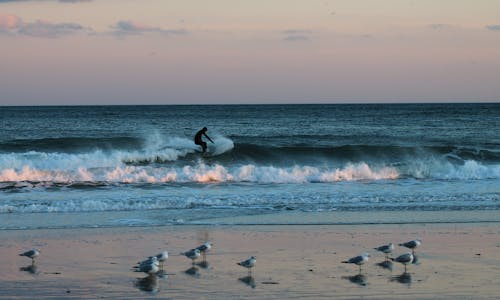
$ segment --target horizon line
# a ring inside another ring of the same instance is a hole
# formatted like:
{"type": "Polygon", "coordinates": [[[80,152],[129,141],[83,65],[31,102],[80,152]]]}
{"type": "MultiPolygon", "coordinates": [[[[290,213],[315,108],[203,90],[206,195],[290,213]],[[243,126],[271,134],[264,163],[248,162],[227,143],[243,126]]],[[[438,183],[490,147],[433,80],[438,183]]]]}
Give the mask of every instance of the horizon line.
{"type": "Polygon", "coordinates": [[[435,102],[429,101],[409,101],[393,102],[389,101],[373,102],[334,102],[336,103],[328,102],[304,102],[284,103],[280,102],[260,103],[167,103],[163,104],[155,103],[131,104],[52,104],[0,104],[0,107],[94,107],[117,106],[237,106],[278,105],[402,105],[409,104],[407,105],[420,104],[500,104],[500,100],[485,101],[483,100],[475,101],[467,100],[459,101],[455,100],[453,101],[439,101],[435,102]]]}

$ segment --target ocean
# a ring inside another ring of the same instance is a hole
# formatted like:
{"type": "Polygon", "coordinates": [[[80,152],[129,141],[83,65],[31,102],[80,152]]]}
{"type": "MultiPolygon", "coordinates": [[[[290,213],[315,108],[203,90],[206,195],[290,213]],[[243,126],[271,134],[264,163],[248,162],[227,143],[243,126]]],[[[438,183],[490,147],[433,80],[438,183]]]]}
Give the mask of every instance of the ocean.
{"type": "MultiPolygon", "coordinates": [[[[60,106],[40,107],[0,107],[0,229],[61,228],[217,224],[221,218],[258,216],[295,212],[336,216],[349,213],[361,216],[379,212],[383,215],[389,212],[402,219],[423,212],[444,215],[448,212],[470,212],[460,214],[462,222],[478,211],[498,212],[500,208],[500,104],[384,104],[322,105],[309,105],[60,106]],[[214,144],[208,142],[210,155],[202,155],[193,141],[194,134],[205,125],[214,144]]],[[[336,217],[330,217],[328,222],[336,223],[336,217]]],[[[362,216],[353,222],[364,223],[362,216]]],[[[370,221],[384,222],[383,218],[370,221]]]]}

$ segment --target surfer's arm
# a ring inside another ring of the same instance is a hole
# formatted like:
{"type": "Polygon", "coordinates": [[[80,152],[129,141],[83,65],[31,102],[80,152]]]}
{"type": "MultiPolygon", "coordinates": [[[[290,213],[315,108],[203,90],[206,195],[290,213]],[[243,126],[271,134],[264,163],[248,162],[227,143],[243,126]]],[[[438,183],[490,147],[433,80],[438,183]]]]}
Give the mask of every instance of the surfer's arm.
{"type": "Polygon", "coordinates": [[[207,139],[211,142],[214,143],[213,141],[208,135],[204,134],[207,139]]]}

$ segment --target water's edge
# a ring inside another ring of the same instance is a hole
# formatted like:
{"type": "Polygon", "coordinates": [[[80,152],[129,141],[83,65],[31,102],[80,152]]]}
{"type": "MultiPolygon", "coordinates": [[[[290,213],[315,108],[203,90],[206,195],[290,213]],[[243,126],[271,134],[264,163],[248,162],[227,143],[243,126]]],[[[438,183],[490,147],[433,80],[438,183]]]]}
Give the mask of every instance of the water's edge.
{"type": "Polygon", "coordinates": [[[442,224],[465,223],[471,224],[490,223],[500,223],[500,214],[495,210],[485,210],[427,211],[356,211],[302,212],[298,211],[284,212],[254,211],[250,215],[238,214],[231,210],[210,210],[210,216],[204,219],[196,218],[190,219],[189,216],[195,214],[199,216],[199,212],[195,213],[191,210],[166,210],[135,212],[108,212],[90,213],[12,214],[4,215],[0,223],[0,230],[66,229],[95,228],[148,227],[177,226],[225,226],[296,225],[377,225],[418,224],[442,224]]]}

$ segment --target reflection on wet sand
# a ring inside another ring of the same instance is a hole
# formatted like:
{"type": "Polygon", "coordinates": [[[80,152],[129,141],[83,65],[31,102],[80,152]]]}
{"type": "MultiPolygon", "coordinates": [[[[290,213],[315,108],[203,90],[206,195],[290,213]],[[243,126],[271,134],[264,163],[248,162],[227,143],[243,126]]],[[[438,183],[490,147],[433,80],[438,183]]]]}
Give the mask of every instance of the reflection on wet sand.
{"type": "Polygon", "coordinates": [[[40,274],[40,272],[37,265],[34,263],[31,264],[25,267],[21,267],[19,270],[24,272],[28,272],[28,273],[36,275],[40,274]]]}
{"type": "Polygon", "coordinates": [[[367,276],[363,274],[359,273],[359,274],[352,276],[343,276],[342,279],[345,279],[350,281],[361,286],[365,286],[369,283],[367,281],[367,276]]]}
{"type": "Polygon", "coordinates": [[[186,274],[196,278],[199,278],[200,276],[199,268],[195,266],[190,267],[189,269],[185,270],[185,272],[186,274]]]}
{"type": "Polygon", "coordinates": [[[157,276],[161,279],[166,279],[168,278],[168,274],[165,270],[161,270],[157,272],[156,275],[157,276]]]}
{"type": "Polygon", "coordinates": [[[246,276],[244,277],[238,279],[238,280],[244,283],[252,288],[255,288],[256,286],[255,279],[251,276],[246,276]]]}
{"type": "Polygon", "coordinates": [[[408,287],[410,287],[412,282],[412,277],[410,273],[405,272],[400,275],[391,277],[391,281],[394,282],[399,282],[399,283],[408,285],[408,287]]]}
{"type": "Polygon", "coordinates": [[[386,269],[392,271],[393,269],[393,262],[388,260],[387,261],[383,261],[383,262],[376,263],[376,265],[384,269],[386,269]]]}
{"type": "Polygon", "coordinates": [[[207,269],[210,267],[210,263],[208,261],[204,260],[204,261],[197,263],[196,262],[196,266],[199,266],[200,268],[207,269]]]}
{"type": "Polygon", "coordinates": [[[135,286],[140,290],[153,293],[156,293],[160,291],[160,281],[156,275],[150,275],[143,278],[138,278],[135,283],[135,286]]]}

